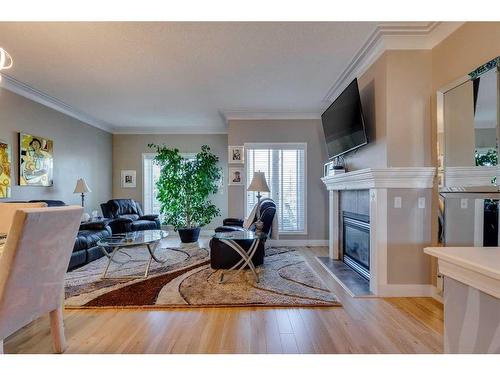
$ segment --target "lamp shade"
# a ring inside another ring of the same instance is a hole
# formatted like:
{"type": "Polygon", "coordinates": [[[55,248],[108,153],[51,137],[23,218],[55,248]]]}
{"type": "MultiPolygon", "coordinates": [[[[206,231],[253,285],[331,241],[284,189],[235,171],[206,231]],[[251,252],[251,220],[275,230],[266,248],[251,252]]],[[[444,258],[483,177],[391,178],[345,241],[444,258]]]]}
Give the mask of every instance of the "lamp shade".
{"type": "Polygon", "coordinates": [[[74,193],[79,193],[81,194],[91,192],[91,191],[86,182],[85,179],[81,178],[77,180],[77,183],[75,188],[74,193]]]}
{"type": "Polygon", "coordinates": [[[266,192],[270,192],[270,190],[266,181],[265,174],[264,172],[254,172],[253,178],[247,190],[248,191],[266,192]]]}

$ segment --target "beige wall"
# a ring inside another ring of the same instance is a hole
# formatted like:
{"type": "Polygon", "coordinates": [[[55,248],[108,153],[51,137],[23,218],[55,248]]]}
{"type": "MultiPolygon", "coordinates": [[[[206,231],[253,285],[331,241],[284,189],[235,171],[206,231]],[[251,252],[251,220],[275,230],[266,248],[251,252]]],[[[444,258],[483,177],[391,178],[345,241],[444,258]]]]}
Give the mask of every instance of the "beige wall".
{"type": "Polygon", "coordinates": [[[53,199],[62,200],[69,204],[81,204],[81,197],[77,194],[73,194],[77,179],[81,177],[85,178],[92,192],[86,195],[86,213],[96,209],[100,210],[99,204],[111,198],[111,172],[112,138],[111,134],[96,128],[4,89],[0,89],[0,139],[9,143],[11,147],[13,172],[12,200],[53,199]],[[24,132],[52,139],[54,143],[54,183],[52,187],[27,187],[18,185],[18,132],[24,132]]]}
{"type": "MultiPolygon", "coordinates": [[[[320,120],[242,120],[238,121],[229,121],[228,138],[229,145],[241,145],[245,143],[262,142],[307,142],[307,235],[285,235],[282,239],[299,239],[326,240],[328,236],[327,228],[328,218],[328,194],[321,180],[323,173],[323,165],[328,159],[322,126],[320,120]]],[[[244,188],[240,186],[229,186],[229,216],[244,217],[244,188]]]]}
{"type": "Polygon", "coordinates": [[[387,113],[386,117],[387,125],[387,167],[419,167],[432,165],[431,151],[430,116],[431,111],[430,100],[432,86],[431,77],[432,60],[431,51],[427,50],[408,50],[404,51],[390,51],[386,53],[387,69],[387,113]]]}
{"type": "Polygon", "coordinates": [[[178,148],[181,152],[194,153],[200,151],[201,146],[206,144],[211,147],[212,152],[218,156],[220,160],[220,165],[224,172],[225,179],[224,186],[218,194],[214,195],[211,199],[214,204],[221,210],[221,216],[215,219],[207,228],[210,229],[222,224],[222,219],[227,217],[227,147],[228,143],[226,134],[207,134],[203,135],[193,134],[166,134],[162,135],[158,134],[144,135],[125,135],[115,134],[113,137],[113,198],[132,198],[142,203],[143,197],[142,158],[143,153],[154,153],[154,151],[147,146],[151,143],[158,144],[164,144],[170,147],[178,148]],[[121,188],[121,170],[136,170],[137,176],[137,181],[136,188],[121,188]]]}
{"type": "Polygon", "coordinates": [[[369,167],[374,168],[422,166],[432,166],[431,147],[431,104],[430,100],[432,85],[432,54],[430,50],[412,50],[396,51],[392,50],[384,53],[358,79],[369,141],[368,145],[347,156],[347,165],[350,171],[369,167]]]}
{"type": "Polygon", "coordinates": [[[382,168],[387,166],[387,150],[386,121],[387,113],[386,109],[387,103],[387,57],[384,53],[362,76],[358,78],[358,82],[364,117],[366,124],[367,135],[369,143],[365,146],[352,153],[346,155],[346,164],[349,171],[366,168],[382,168]]]}
{"type": "Polygon", "coordinates": [[[387,218],[387,278],[388,284],[430,284],[432,280],[431,275],[431,257],[423,253],[423,248],[431,245],[431,230],[432,210],[430,204],[432,197],[432,189],[389,189],[387,195],[388,199],[387,218]],[[402,208],[394,208],[394,197],[401,197],[402,203],[402,208]],[[426,208],[418,208],[418,198],[426,198],[426,208]]]}

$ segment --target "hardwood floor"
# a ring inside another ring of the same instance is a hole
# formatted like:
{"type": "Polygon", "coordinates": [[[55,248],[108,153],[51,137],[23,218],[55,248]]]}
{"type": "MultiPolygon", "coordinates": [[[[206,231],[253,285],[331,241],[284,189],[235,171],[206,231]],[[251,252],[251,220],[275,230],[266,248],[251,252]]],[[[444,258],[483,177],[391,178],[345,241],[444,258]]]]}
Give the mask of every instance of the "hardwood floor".
{"type": "MultiPolygon", "coordinates": [[[[68,310],[64,313],[67,344],[66,353],[441,353],[443,349],[443,309],[441,304],[430,298],[351,298],[323,268],[314,256],[326,256],[327,248],[300,248],[309,263],[337,295],[342,303],[343,307],[323,308],[199,308],[156,310],[68,310]]],[[[5,340],[5,353],[52,353],[52,344],[48,317],[39,319],[5,340]]]]}

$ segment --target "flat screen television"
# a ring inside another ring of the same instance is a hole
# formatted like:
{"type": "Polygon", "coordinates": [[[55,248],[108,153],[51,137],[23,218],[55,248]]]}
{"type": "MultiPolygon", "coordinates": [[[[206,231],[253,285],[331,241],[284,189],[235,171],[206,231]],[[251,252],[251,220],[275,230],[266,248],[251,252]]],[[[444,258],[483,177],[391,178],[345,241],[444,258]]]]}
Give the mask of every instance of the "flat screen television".
{"type": "Polygon", "coordinates": [[[357,79],[354,79],[340,95],[335,100],[321,116],[327,147],[328,155],[330,159],[334,158],[356,149],[368,143],[358,86],[357,79]]]}

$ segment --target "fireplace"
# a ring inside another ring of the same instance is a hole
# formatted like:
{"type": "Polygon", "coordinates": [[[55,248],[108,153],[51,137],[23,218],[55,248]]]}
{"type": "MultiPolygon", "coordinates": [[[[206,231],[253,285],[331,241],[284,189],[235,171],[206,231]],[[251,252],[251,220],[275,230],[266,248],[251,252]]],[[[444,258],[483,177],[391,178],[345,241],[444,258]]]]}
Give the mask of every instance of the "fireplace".
{"type": "Polygon", "coordinates": [[[354,213],[346,211],[343,211],[342,220],[342,258],[343,262],[367,279],[370,279],[370,221],[368,215],[354,213]]]}

